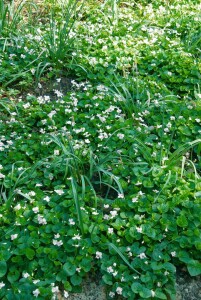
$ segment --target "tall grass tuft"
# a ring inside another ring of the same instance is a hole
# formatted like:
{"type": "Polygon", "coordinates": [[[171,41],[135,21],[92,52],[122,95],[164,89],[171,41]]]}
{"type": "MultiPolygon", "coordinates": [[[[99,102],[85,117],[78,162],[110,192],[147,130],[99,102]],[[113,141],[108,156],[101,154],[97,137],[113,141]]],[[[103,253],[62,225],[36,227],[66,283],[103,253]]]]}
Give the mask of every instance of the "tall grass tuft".
{"type": "Polygon", "coordinates": [[[30,16],[33,9],[37,10],[37,6],[34,2],[23,0],[16,4],[16,1],[12,0],[8,3],[4,0],[0,0],[0,37],[6,37],[10,35],[10,34],[15,35],[20,23],[23,18],[23,16],[22,12],[25,8],[30,16]]]}
{"type": "MultiPolygon", "coordinates": [[[[84,233],[84,228],[82,218],[81,203],[82,201],[83,206],[85,201],[89,201],[89,199],[86,199],[86,190],[91,192],[93,196],[93,207],[97,208],[99,198],[98,193],[103,189],[107,188],[107,190],[113,191],[117,194],[123,194],[123,190],[120,182],[117,177],[107,170],[107,161],[111,161],[109,157],[106,159],[99,159],[95,156],[90,149],[86,158],[81,155],[76,154],[72,143],[70,139],[64,139],[54,135],[50,135],[50,141],[56,144],[61,150],[61,154],[56,157],[52,156],[50,169],[60,169],[60,172],[63,173],[63,181],[67,178],[70,179],[70,187],[72,191],[72,195],[75,203],[75,207],[79,222],[81,232],[84,233]]],[[[104,195],[101,195],[101,198],[104,198],[104,195]]],[[[106,198],[108,193],[105,193],[106,198]]]]}
{"type": "Polygon", "coordinates": [[[52,8],[49,21],[49,29],[45,37],[45,41],[46,47],[48,51],[48,55],[51,62],[55,63],[62,62],[67,59],[68,60],[72,51],[75,34],[73,30],[76,20],[76,16],[78,8],[79,0],[68,0],[62,10],[62,16],[59,22],[56,17],[56,13],[52,8]]]}

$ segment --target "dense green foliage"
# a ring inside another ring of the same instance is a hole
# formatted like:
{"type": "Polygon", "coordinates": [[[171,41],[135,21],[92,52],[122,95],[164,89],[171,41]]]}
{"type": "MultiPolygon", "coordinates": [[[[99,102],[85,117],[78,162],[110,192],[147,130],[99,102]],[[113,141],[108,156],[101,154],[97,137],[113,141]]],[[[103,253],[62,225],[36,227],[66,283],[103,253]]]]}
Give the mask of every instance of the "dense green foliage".
{"type": "Polygon", "coordinates": [[[201,76],[200,35],[200,3],[183,0],[169,2],[157,1],[109,1],[83,3],[73,0],[56,3],[46,2],[46,8],[36,3],[21,2],[17,7],[0,0],[0,202],[0,300],[20,299],[57,299],[60,290],[66,299],[70,292],[81,291],[81,286],[86,274],[100,272],[104,283],[108,288],[108,299],[175,299],[176,267],[186,268],[192,277],[201,274],[201,121],[201,94],[199,85],[201,76]],[[56,83],[51,93],[46,92],[45,88],[50,81],[56,83]],[[70,88],[66,93],[65,80],[72,79],[70,88]]]}

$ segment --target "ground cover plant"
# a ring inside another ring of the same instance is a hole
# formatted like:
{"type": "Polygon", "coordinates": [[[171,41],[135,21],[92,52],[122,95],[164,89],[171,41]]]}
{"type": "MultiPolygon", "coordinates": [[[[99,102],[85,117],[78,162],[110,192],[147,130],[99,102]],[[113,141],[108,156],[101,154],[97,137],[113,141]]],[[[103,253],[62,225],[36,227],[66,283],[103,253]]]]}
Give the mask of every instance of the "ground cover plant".
{"type": "Polygon", "coordinates": [[[0,5],[0,205],[0,299],[58,299],[62,295],[65,299],[73,292],[81,292],[83,280],[90,274],[101,274],[101,280],[107,287],[107,299],[176,299],[175,290],[176,268],[183,268],[192,276],[201,275],[201,153],[200,26],[200,4],[196,1],[111,1],[72,1],[18,2],[1,0],[0,5]]]}

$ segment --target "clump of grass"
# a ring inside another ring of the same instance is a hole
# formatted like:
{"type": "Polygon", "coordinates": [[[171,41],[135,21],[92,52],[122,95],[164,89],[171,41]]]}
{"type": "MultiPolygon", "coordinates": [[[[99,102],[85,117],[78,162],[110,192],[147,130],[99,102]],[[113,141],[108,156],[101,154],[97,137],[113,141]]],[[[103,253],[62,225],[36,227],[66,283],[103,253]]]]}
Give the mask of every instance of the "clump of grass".
{"type": "Polygon", "coordinates": [[[58,21],[55,13],[53,8],[51,11],[49,22],[49,29],[45,37],[45,45],[47,49],[49,58],[51,62],[55,63],[59,63],[62,65],[64,61],[70,61],[71,54],[74,48],[75,32],[73,31],[76,20],[77,19],[78,9],[81,10],[79,1],[75,0],[69,0],[65,5],[62,10],[62,15],[60,20],[58,21]]]}
{"type": "Polygon", "coordinates": [[[19,1],[18,0],[17,5],[14,0],[9,1],[1,0],[0,3],[0,36],[4,37],[4,38],[9,36],[16,35],[17,35],[17,29],[19,28],[19,24],[20,24],[24,17],[23,13],[25,9],[27,13],[28,14],[32,13],[30,12],[37,9],[37,7],[35,3],[30,1],[22,0],[23,1],[19,1]]]}

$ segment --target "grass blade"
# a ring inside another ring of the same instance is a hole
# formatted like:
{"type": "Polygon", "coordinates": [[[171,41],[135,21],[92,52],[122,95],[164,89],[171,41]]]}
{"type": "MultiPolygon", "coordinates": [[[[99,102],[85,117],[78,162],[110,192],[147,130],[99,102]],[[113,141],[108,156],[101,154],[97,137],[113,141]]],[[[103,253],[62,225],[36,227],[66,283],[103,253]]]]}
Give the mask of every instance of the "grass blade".
{"type": "Polygon", "coordinates": [[[73,196],[75,203],[76,210],[78,218],[78,220],[81,232],[82,232],[83,235],[84,233],[84,229],[83,225],[82,214],[79,201],[77,191],[77,184],[74,178],[71,178],[71,184],[72,188],[73,196]]]}
{"type": "Polygon", "coordinates": [[[134,269],[127,259],[119,249],[112,243],[107,243],[107,245],[113,249],[122,259],[129,267],[130,268],[135,272],[140,275],[142,274],[139,272],[135,269],[134,269]]]}
{"type": "Polygon", "coordinates": [[[201,143],[201,139],[197,139],[192,142],[188,142],[179,147],[178,149],[173,152],[169,158],[169,160],[167,164],[168,168],[169,167],[176,163],[180,158],[183,154],[184,154],[190,149],[201,143]]]}

